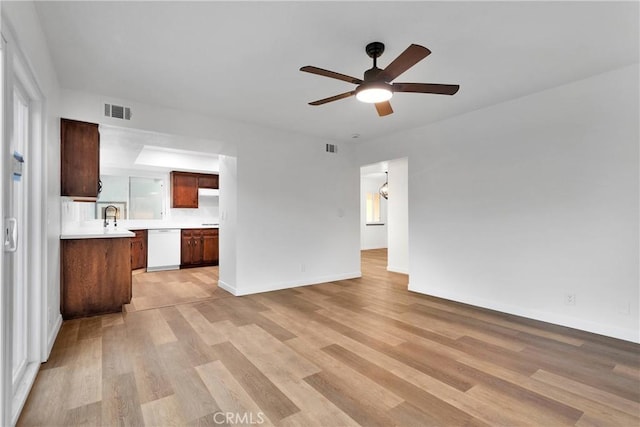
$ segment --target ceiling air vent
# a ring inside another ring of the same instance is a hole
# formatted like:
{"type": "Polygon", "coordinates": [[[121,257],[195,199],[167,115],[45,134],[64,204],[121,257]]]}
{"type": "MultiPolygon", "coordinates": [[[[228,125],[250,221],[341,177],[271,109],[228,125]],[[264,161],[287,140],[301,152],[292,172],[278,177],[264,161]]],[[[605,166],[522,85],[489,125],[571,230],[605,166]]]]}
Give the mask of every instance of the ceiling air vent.
{"type": "Polygon", "coordinates": [[[107,117],[117,118],[118,119],[131,120],[131,111],[130,107],[125,107],[117,105],[110,104],[104,103],[104,115],[107,117]]]}
{"type": "Polygon", "coordinates": [[[338,148],[337,145],[333,144],[326,144],[326,152],[331,153],[337,153],[338,148]]]}

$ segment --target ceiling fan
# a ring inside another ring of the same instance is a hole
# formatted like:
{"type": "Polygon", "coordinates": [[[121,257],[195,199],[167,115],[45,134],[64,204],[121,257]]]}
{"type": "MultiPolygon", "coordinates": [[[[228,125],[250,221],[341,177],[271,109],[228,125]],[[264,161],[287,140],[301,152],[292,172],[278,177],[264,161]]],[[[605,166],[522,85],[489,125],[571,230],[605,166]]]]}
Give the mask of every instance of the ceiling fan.
{"type": "Polygon", "coordinates": [[[390,83],[396,78],[430,54],[430,50],[420,45],[412,44],[384,69],[378,69],[376,60],[383,54],[385,46],[380,42],[371,42],[366,47],[366,52],[373,60],[373,67],[365,71],[363,79],[357,78],[331,71],[312,66],[305,66],[299,69],[301,71],[336,79],[358,85],[354,90],[308,103],[315,106],[354,96],[359,100],[366,103],[374,103],[379,116],[384,116],[394,113],[389,101],[395,92],[405,92],[453,95],[459,90],[459,85],[424,83],[390,83]]]}

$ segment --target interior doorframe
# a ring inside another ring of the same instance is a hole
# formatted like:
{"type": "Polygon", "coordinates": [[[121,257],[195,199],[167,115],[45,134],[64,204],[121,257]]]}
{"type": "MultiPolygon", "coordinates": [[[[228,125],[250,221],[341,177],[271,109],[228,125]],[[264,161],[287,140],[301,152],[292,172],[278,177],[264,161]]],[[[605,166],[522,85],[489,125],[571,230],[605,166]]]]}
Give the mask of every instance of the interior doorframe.
{"type": "MultiPolygon", "coordinates": [[[[7,354],[12,351],[8,341],[10,324],[7,313],[12,313],[7,307],[9,299],[7,297],[8,291],[6,286],[0,287],[0,425],[8,425],[11,403],[10,395],[11,377],[6,375],[12,368],[11,361],[7,354]]],[[[6,40],[3,34],[0,33],[0,47],[2,55],[0,62],[0,67],[2,67],[0,74],[0,120],[1,140],[3,145],[7,135],[5,123],[5,96],[7,84],[6,73],[6,40]]],[[[2,225],[4,233],[5,221],[5,160],[4,149],[0,153],[0,183],[1,187],[0,196],[0,210],[1,216],[3,223],[2,225]]],[[[4,259],[4,249],[1,257],[0,255],[0,279],[4,285],[5,272],[4,259]]]]}
{"type": "MultiPolygon", "coordinates": [[[[3,425],[14,425],[25,402],[39,369],[40,363],[46,360],[49,350],[47,344],[47,295],[45,271],[47,271],[47,253],[46,249],[47,223],[45,215],[47,202],[45,179],[47,175],[45,136],[45,99],[27,60],[19,48],[8,21],[2,16],[2,33],[4,58],[3,69],[3,136],[2,159],[3,186],[2,193],[3,218],[7,213],[8,201],[7,186],[11,184],[11,156],[8,149],[13,130],[13,84],[17,80],[29,97],[30,139],[25,161],[29,163],[25,171],[29,174],[25,182],[28,186],[29,207],[25,225],[28,263],[25,280],[28,291],[28,304],[31,309],[27,320],[31,333],[28,344],[28,365],[22,383],[18,386],[16,391],[12,390],[12,334],[13,293],[10,286],[2,286],[3,309],[2,314],[3,333],[2,360],[2,416],[0,420],[3,425]]],[[[3,283],[7,283],[8,268],[6,255],[3,253],[2,270],[3,283]]]]}
{"type": "MultiPolygon", "coordinates": [[[[364,164],[360,166],[359,170],[360,184],[359,197],[363,197],[362,192],[362,169],[374,167],[378,169],[377,172],[388,172],[386,179],[389,186],[389,198],[387,202],[386,220],[387,236],[387,271],[409,275],[410,247],[411,246],[409,229],[410,225],[409,192],[410,183],[409,180],[409,156],[403,156],[364,164]],[[397,207],[402,206],[406,211],[406,233],[401,233],[406,236],[406,241],[401,245],[395,244],[391,236],[397,229],[398,221],[392,214],[391,203],[398,203],[392,197],[398,182],[397,177],[404,178],[399,181],[406,181],[406,189],[407,193],[406,200],[403,200],[401,205],[396,204],[394,211],[397,212],[397,207]],[[406,252],[406,266],[389,265],[390,254],[396,254],[401,251],[406,252]],[[401,176],[394,165],[403,160],[406,164],[406,175],[401,176]]],[[[363,211],[363,202],[361,199],[360,204],[360,229],[361,243],[363,230],[362,223],[365,214],[363,211]]]]}

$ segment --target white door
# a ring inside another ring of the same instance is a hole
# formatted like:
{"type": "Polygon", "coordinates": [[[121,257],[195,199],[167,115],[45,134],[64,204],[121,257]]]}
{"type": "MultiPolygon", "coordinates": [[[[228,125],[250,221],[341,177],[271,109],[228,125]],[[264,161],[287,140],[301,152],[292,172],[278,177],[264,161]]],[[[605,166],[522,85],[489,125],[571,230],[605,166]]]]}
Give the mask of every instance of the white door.
{"type": "Polygon", "coordinates": [[[14,228],[9,236],[10,246],[8,256],[7,270],[11,276],[9,282],[13,290],[12,319],[12,389],[15,394],[24,378],[24,374],[28,363],[28,347],[30,332],[28,305],[29,289],[27,278],[26,262],[28,237],[28,219],[26,214],[29,210],[28,202],[29,176],[27,169],[29,165],[20,161],[28,157],[30,118],[29,99],[19,82],[15,81],[13,87],[13,134],[9,150],[9,157],[11,165],[10,200],[7,206],[7,215],[11,220],[8,226],[14,228]]]}
{"type": "Polygon", "coordinates": [[[1,396],[0,425],[10,425],[15,423],[32,385],[42,360],[43,314],[41,269],[43,265],[42,246],[42,208],[40,180],[42,175],[42,98],[31,73],[27,71],[26,62],[18,52],[11,36],[7,37],[3,26],[2,35],[2,127],[1,170],[2,195],[0,205],[2,213],[4,250],[0,267],[2,279],[2,289],[0,289],[2,329],[0,335],[2,343],[0,392],[1,396]]]}
{"type": "MultiPolygon", "coordinates": [[[[10,405],[9,392],[6,379],[8,379],[8,352],[4,350],[8,348],[8,339],[5,326],[8,321],[7,311],[7,296],[8,292],[5,291],[4,281],[5,277],[4,256],[0,256],[0,279],[3,285],[0,289],[0,396],[0,424],[6,424],[10,410],[10,405]]],[[[4,94],[5,82],[5,54],[6,50],[4,36],[0,40],[0,139],[4,140],[4,121],[5,115],[4,110],[5,98],[4,94]]],[[[0,219],[4,220],[4,196],[7,191],[4,155],[0,153],[0,183],[2,184],[0,195],[0,219]]]]}

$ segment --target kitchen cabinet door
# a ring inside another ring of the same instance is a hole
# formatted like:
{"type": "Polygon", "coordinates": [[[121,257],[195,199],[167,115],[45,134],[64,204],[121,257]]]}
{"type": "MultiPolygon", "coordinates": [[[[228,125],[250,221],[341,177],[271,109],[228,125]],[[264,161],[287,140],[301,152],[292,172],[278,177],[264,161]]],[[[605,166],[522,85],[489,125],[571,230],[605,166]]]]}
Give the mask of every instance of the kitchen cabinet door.
{"type": "Polygon", "coordinates": [[[61,240],[61,308],[63,319],[69,319],[118,312],[122,312],[122,306],[131,301],[131,260],[130,251],[131,245],[130,238],[101,238],[97,239],[83,239],[61,240]]]}
{"type": "Polygon", "coordinates": [[[197,267],[202,266],[218,265],[218,229],[185,229],[181,231],[181,268],[197,267]]]}
{"type": "Polygon", "coordinates": [[[198,174],[172,171],[171,174],[171,208],[198,208],[198,174]]]}
{"type": "Polygon", "coordinates": [[[191,230],[181,230],[181,266],[188,266],[192,264],[192,250],[193,246],[192,244],[193,238],[193,234],[191,230]]]}
{"type": "Polygon", "coordinates": [[[202,264],[202,234],[200,229],[181,230],[181,267],[190,267],[202,264]]]}
{"type": "Polygon", "coordinates": [[[218,265],[219,259],[219,246],[218,229],[203,229],[202,233],[203,265],[218,265]]]}
{"type": "Polygon", "coordinates": [[[131,239],[131,246],[132,270],[146,268],[147,264],[147,230],[136,230],[133,232],[137,235],[131,239]]]}
{"type": "Polygon", "coordinates": [[[66,119],[61,119],[61,195],[71,197],[79,201],[95,201],[99,192],[99,162],[100,136],[97,124],[89,123],[66,119]]]}
{"type": "Polygon", "coordinates": [[[198,184],[199,188],[219,189],[218,175],[214,174],[201,174],[198,178],[198,184]]]}
{"type": "Polygon", "coordinates": [[[193,230],[192,246],[192,250],[191,265],[194,266],[198,266],[202,264],[203,260],[203,241],[202,234],[201,230],[193,230]]]}

